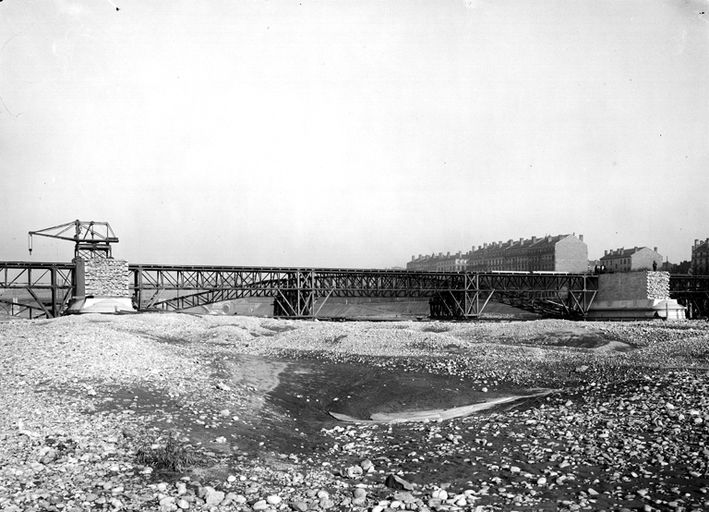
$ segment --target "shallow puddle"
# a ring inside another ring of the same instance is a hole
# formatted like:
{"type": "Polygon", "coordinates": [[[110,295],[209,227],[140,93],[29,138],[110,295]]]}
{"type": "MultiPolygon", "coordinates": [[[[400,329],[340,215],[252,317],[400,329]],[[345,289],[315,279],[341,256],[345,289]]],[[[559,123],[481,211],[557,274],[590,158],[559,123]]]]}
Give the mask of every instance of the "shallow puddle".
{"type": "Polygon", "coordinates": [[[327,422],[333,418],[342,421],[400,422],[448,419],[468,415],[503,404],[534,396],[538,396],[547,390],[510,388],[483,391],[478,385],[456,376],[398,371],[354,364],[338,364],[319,362],[299,362],[290,364],[279,374],[279,385],[269,393],[269,402],[284,409],[299,423],[327,422]]]}
{"type": "Polygon", "coordinates": [[[565,331],[551,332],[534,340],[532,345],[542,347],[548,346],[558,348],[566,348],[597,351],[612,351],[623,352],[634,350],[635,347],[625,342],[610,338],[601,333],[593,332],[588,332],[584,331],[565,331]]]}

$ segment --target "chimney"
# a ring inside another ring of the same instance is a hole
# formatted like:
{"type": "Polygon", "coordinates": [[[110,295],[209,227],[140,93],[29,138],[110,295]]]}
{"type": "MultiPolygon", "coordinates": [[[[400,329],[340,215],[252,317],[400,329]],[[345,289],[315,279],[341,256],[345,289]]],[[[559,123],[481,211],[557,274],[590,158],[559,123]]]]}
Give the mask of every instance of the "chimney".
{"type": "Polygon", "coordinates": [[[584,237],[583,234],[579,234],[578,239],[579,237],[579,240],[583,242],[584,241],[584,237]]]}
{"type": "Polygon", "coordinates": [[[532,236],[531,241],[533,242],[531,243],[536,243],[537,239],[537,237],[536,236],[532,236]]]}
{"type": "Polygon", "coordinates": [[[608,249],[604,250],[604,256],[607,256],[608,254],[608,250],[606,250],[608,249]]]}
{"type": "Polygon", "coordinates": [[[659,248],[655,247],[654,246],[653,251],[657,253],[658,251],[658,249],[659,248]]]}
{"type": "Polygon", "coordinates": [[[520,237],[519,241],[520,245],[522,244],[524,239],[521,237],[520,237]]]}

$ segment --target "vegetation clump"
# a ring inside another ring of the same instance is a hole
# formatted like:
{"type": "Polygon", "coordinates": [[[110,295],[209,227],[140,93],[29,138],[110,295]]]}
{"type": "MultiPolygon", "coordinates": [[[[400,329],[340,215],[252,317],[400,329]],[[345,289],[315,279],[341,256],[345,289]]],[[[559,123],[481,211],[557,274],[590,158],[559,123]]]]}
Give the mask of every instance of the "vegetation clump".
{"type": "Polygon", "coordinates": [[[161,470],[175,472],[181,472],[186,468],[195,464],[196,459],[187,446],[183,445],[179,440],[175,432],[170,432],[166,438],[159,437],[151,441],[146,441],[137,449],[136,456],[138,463],[145,465],[150,466],[156,470],[161,470]]]}

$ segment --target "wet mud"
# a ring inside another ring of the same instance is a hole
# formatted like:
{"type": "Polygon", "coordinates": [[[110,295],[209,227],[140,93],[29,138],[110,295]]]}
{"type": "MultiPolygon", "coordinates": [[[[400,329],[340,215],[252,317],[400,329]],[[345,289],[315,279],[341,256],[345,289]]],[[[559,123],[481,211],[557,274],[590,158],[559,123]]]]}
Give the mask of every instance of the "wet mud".
{"type": "Polygon", "coordinates": [[[269,401],[278,407],[282,408],[304,425],[332,420],[333,415],[358,420],[393,420],[398,417],[403,421],[409,413],[420,413],[428,411],[448,410],[512,397],[533,394],[536,390],[509,388],[491,390],[483,389],[477,384],[455,376],[377,368],[364,365],[300,361],[290,364],[280,375],[279,384],[269,395],[269,401]]]}

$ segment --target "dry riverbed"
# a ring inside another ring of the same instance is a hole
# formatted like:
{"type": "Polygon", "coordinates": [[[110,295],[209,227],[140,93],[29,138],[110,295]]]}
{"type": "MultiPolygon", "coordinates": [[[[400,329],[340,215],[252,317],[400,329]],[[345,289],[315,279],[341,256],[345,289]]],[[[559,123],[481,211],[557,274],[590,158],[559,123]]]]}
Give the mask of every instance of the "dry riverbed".
{"type": "Polygon", "coordinates": [[[442,322],[340,323],[172,314],[145,314],[121,316],[84,315],[41,321],[0,321],[0,511],[150,510],[588,510],[709,510],[709,325],[703,322],[578,323],[552,320],[496,323],[446,323],[442,322]]]}

